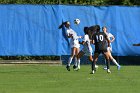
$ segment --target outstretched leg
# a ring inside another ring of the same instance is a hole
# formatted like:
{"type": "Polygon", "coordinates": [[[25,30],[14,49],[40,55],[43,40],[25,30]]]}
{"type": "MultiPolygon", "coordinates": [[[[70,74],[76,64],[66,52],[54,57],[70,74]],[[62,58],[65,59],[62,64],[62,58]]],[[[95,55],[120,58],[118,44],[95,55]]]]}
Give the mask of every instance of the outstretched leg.
{"type": "Polygon", "coordinates": [[[112,62],[116,65],[118,70],[120,70],[121,67],[113,57],[110,51],[108,51],[109,57],[112,62]]]}
{"type": "Polygon", "coordinates": [[[70,70],[70,66],[72,61],[75,54],[76,48],[74,46],[71,50],[71,55],[69,59],[66,67],[69,72],[70,70]]]}

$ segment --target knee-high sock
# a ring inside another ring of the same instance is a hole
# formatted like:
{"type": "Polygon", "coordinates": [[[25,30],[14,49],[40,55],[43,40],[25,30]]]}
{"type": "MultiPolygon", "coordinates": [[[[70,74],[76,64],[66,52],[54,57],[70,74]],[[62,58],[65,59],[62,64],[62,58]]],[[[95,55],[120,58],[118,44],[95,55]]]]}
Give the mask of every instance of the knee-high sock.
{"type": "Polygon", "coordinates": [[[107,65],[107,69],[110,69],[110,60],[108,58],[106,64],[107,65]]]}
{"type": "Polygon", "coordinates": [[[80,59],[78,59],[77,62],[77,66],[80,67],[80,59]]]}
{"type": "Polygon", "coordinates": [[[78,61],[76,57],[75,56],[75,60],[74,65],[77,66],[78,61]]]}
{"type": "Polygon", "coordinates": [[[96,72],[95,64],[96,66],[96,62],[94,61],[93,60],[91,67],[92,65],[91,69],[92,67],[92,71],[95,70],[96,72]]]}
{"type": "Polygon", "coordinates": [[[72,61],[73,57],[70,57],[68,61],[68,65],[69,67],[72,61]]]}
{"type": "Polygon", "coordinates": [[[119,66],[119,65],[115,59],[112,59],[112,61],[115,65],[119,66]]]}

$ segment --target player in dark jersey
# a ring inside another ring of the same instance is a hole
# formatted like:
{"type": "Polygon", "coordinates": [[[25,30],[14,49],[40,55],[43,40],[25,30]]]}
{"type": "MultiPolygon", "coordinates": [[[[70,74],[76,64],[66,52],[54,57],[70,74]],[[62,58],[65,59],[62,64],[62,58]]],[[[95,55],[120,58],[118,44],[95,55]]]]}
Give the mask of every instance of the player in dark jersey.
{"type": "Polygon", "coordinates": [[[96,32],[93,36],[93,39],[95,47],[94,55],[92,65],[92,70],[91,74],[94,74],[96,70],[95,65],[98,59],[98,55],[99,57],[100,53],[103,53],[107,61],[106,66],[107,64],[107,72],[110,73],[111,73],[110,68],[109,70],[110,64],[109,56],[107,51],[107,47],[110,47],[110,41],[106,34],[104,32],[100,32],[100,26],[99,25],[95,25],[95,28],[94,28],[96,32]],[[108,43],[106,43],[107,40],[108,43]]]}

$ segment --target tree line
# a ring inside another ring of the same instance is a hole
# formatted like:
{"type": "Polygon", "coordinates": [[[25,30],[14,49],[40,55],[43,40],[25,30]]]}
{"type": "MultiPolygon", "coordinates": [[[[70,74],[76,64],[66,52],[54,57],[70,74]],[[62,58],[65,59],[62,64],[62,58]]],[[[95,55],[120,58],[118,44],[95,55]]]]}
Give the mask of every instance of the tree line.
{"type": "Polygon", "coordinates": [[[94,6],[99,5],[128,5],[126,6],[140,5],[140,0],[0,0],[0,3],[3,4],[71,4],[86,5],[96,5],[94,6]]]}

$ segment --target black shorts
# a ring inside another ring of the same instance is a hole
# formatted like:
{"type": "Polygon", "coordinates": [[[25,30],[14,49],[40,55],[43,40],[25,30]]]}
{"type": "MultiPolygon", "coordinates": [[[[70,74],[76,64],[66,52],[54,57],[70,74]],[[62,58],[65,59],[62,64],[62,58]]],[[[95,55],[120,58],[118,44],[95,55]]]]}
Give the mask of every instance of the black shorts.
{"type": "Polygon", "coordinates": [[[96,53],[101,54],[99,53],[105,54],[103,53],[107,52],[107,49],[101,50],[97,49],[99,50],[96,49],[94,52],[94,55],[96,53]]]}

